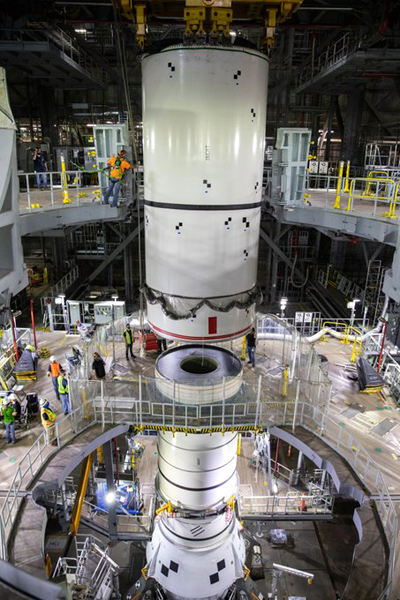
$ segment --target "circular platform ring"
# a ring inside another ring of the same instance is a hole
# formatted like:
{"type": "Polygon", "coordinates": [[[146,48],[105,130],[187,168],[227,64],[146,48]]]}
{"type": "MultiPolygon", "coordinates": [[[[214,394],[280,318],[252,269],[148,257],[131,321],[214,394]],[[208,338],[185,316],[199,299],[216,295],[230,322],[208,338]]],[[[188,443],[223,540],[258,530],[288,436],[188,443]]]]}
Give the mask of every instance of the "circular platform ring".
{"type": "Polygon", "coordinates": [[[241,360],[230,350],[214,346],[205,346],[198,343],[170,348],[157,359],[155,372],[157,389],[165,396],[172,399],[175,391],[175,401],[183,403],[202,404],[222,400],[225,392],[225,399],[232,398],[239,390],[242,384],[243,368],[241,360]]]}

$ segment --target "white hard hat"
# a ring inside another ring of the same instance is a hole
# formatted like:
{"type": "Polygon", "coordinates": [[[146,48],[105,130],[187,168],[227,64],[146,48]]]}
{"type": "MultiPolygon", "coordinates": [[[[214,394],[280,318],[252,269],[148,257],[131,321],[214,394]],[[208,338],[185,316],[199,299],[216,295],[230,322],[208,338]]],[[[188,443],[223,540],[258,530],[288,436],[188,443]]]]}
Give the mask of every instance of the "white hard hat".
{"type": "Polygon", "coordinates": [[[12,401],[17,400],[17,396],[13,393],[11,393],[10,395],[9,393],[8,400],[12,401]]]}
{"type": "Polygon", "coordinates": [[[6,405],[10,403],[10,401],[9,397],[5,397],[2,402],[3,405],[6,405]]]}
{"type": "Polygon", "coordinates": [[[48,399],[46,398],[41,398],[39,402],[40,406],[44,406],[45,405],[48,403],[48,399]]]}
{"type": "Polygon", "coordinates": [[[55,362],[56,360],[55,356],[51,355],[53,356],[50,356],[50,362],[55,362]]]}

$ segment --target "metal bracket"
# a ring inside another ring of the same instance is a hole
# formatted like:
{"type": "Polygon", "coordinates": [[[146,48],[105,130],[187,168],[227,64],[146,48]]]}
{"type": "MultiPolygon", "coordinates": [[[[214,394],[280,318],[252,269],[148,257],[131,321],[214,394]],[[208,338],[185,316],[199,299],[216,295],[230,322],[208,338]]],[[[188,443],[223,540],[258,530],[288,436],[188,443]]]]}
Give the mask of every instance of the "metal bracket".
{"type": "Polygon", "coordinates": [[[145,4],[135,4],[134,9],[135,7],[136,21],[136,40],[140,48],[143,49],[145,41],[146,33],[146,16],[145,12],[146,8],[145,4]]]}
{"type": "Polygon", "coordinates": [[[186,37],[190,37],[194,34],[197,36],[205,36],[204,23],[206,13],[205,8],[201,7],[193,7],[189,8],[186,6],[184,10],[184,19],[186,24],[185,35],[186,37]]]}
{"type": "Polygon", "coordinates": [[[233,17],[233,13],[232,9],[228,8],[211,8],[211,14],[212,28],[211,34],[214,38],[220,34],[222,34],[227,37],[230,35],[230,28],[232,21],[233,17]]]}

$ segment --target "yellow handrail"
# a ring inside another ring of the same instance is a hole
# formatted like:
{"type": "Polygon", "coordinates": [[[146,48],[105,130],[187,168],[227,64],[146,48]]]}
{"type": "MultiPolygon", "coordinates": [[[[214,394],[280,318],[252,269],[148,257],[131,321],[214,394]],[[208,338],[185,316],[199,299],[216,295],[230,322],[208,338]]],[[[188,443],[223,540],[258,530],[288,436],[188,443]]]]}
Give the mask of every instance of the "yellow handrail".
{"type": "Polygon", "coordinates": [[[337,183],[336,194],[334,206],[334,209],[339,209],[339,211],[341,207],[340,204],[340,194],[342,182],[344,163],[342,160],[340,163],[338,180],[337,183]]]}

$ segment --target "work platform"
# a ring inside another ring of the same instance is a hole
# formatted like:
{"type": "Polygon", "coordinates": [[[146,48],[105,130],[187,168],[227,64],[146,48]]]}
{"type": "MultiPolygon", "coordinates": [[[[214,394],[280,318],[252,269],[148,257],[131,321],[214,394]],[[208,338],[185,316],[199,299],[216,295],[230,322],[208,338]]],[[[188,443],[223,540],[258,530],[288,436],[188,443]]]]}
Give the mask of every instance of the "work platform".
{"type": "Polygon", "coordinates": [[[31,235],[56,228],[80,225],[86,223],[106,221],[120,221],[125,219],[128,210],[126,203],[120,203],[119,207],[115,208],[110,205],[103,205],[98,197],[92,194],[97,188],[92,187],[86,188],[70,188],[69,193],[70,203],[63,203],[62,189],[46,190],[42,191],[35,189],[30,191],[30,202],[28,203],[27,192],[22,192],[19,196],[21,235],[31,235]],[[85,189],[86,197],[80,197],[82,189],[85,189]]]}
{"type": "MultiPolygon", "coordinates": [[[[102,433],[109,435],[112,427],[127,429],[128,425],[136,426],[137,432],[170,430],[192,432],[208,435],[213,431],[261,431],[268,427],[273,435],[290,436],[293,447],[305,450],[303,442],[309,448],[310,460],[329,473],[341,495],[358,500],[362,506],[354,518],[358,532],[363,531],[363,540],[378,552],[378,556],[364,555],[381,566],[387,565],[390,579],[397,523],[396,512],[380,467],[373,458],[373,447],[366,449],[357,439],[356,434],[342,415],[331,416],[324,407],[324,397],[330,394],[330,382],[321,375],[318,355],[304,339],[293,343],[295,332],[290,327],[282,337],[278,328],[271,330],[264,318],[263,324],[275,339],[258,341],[256,371],[245,367],[246,384],[240,397],[235,400],[194,406],[171,400],[165,403],[157,394],[154,379],[145,375],[152,372],[153,359],[138,358],[130,364],[121,380],[109,380],[105,383],[76,379],[69,382],[75,411],[70,416],[58,418],[55,434],[59,441],[59,449],[48,445],[43,433],[13,469],[14,479],[6,484],[10,491],[3,497],[1,514],[7,547],[2,549],[6,556],[8,550],[23,567],[41,568],[44,578],[43,559],[33,552],[38,539],[44,540],[42,525],[45,521],[45,510],[34,507],[32,495],[24,499],[25,493],[68,474],[67,464],[73,453],[73,464],[77,465],[96,443],[93,438],[102,433]],[[32,534],[36,541],[32,543],[32,557],[25,553],[28,549],[24,539],[28,526],[19,537],[17,526],[34,517],[40,521],[32,534]],[[283,387],[283,371],[279,367],[280,362],[290,363],[294,347],[298,352],[295,375],[285,391],[283,387]],[[309,374],[308,380],[296,379],[302,374],[309,374]],[[370,504],[369,493],[379,500],[370,504]],[[383,531],[387,542],[376,536],[383,531]],[[307,403],[306,398],[312,398],[312,404],[307,403]]],[[[96,347],[105,356],[114,350],[121,369],[124,352],[123,343],[118,338],[114,345],[101,327],[98,338],[88,349],[89,355],[96,347]]],[[[281,519],[287,513],[292,520],[299,518],[299,511],[281,510],[281,519]]],[[[383,585],[383,577],[374,571],[377,586],[383,585]]],[[[361,577],[363,562],[360,569],[354,569],[355,577],[361,577]]],[[[257,485],[251,495],[263,495],[257,485]]],[[[325,514],[315,518],[331,519],[331,515],[325,514]]],[[[363,541],[357,548],[364,554],[363,541]]],[[[255,521],[261,516],[252,514],[255,521]]],[[[60,339],[56,345],[60,353],[60,339]]],[[[355,589],[360,579],[355,579],[355,589]]]]}

